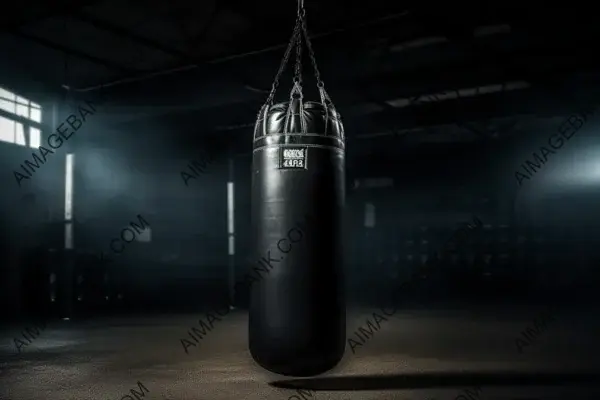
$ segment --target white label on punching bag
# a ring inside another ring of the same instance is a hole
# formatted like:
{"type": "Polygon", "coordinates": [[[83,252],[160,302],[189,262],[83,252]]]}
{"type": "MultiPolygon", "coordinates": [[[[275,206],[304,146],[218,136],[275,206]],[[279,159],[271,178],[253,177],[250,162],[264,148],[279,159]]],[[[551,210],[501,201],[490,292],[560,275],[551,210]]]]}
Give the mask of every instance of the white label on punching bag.
{"type": "Polygon", "coordinates": [[[307,153],[308,147],[286,147],[280,149],[280,169],[306,169],[307,153]]]}

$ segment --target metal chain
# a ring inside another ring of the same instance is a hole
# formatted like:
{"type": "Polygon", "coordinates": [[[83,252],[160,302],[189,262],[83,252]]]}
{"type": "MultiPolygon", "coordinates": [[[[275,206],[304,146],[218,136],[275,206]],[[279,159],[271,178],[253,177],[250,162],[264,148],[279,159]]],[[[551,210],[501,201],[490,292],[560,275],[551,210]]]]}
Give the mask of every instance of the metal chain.
{"type": "Polygon", "coordinates": [[[279,85],[279,80],[281,76],[284,71],[289,59],[291,52],[299,37],[301,33],[302,26],[300,18],[297,18],[293,33],[287,48],[285,52],[284,57],[281,63],[278,71],[274,79],[273,85],[265,104],[272,104],[276,91],[279,85]]]}
{"type": "Polygon", "coordinates": [[[304,0],[298,0],[298,9],[296,23],[293,33],[275,78],[270,93],[264,105],[268,105],[272,104],[276,91],[279,86],[279,81],[286,67],[293,48],[296,44],[296,62],[294,74],[294,85],[299,87],[302,83],[302,37],[304,37],[314,71],[315,77],[317,81],[317,86],[321,92],[321,96],[328,97],[324,90],[324,84],[321,78],[312,44],[309,37],[306,18],[306,12],[304,6],[304,0]]]}
{"type": "MultiPolygon", "coordinates": [[[[296,60],[294,78],[294,83],[300,85],[302,84],[302,35],[299,33],[296,40],[296,60]]],[[[303,18],[300,16],[299,14],[299,18],[303,18]]]]}
{"type": "Polygon", "coordinates": [[[301,19],[301,27],[302,31],[306,44],[314,71],[317,82],[317,86],[321,89],[324,85],[324,84],[320,76],[320,72],[318,68],[316,58],[308,32],[306,19],[304,10],[303,8],[301,19]]]}

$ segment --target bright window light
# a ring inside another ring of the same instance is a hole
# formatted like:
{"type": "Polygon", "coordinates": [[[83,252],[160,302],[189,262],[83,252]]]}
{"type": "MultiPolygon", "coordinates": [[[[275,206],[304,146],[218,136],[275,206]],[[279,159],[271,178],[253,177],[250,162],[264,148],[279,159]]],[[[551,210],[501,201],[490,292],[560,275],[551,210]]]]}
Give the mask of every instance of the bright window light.
{"type": "Polygon", "coordinates": [[[30,114],[30,119],[35,122],[40,123],[41,123],[42,119],[42,114],[41,107],[39,104],[31,103],[30,114]]]}
{"type": "Polygon", "coordinates": [[[74,159],[74,154],[71,153],[66,156],[65,182],[65,221],[72,221],[73,209],[73,181],[74,159]]]}
{"type": "Polygon", "coordinates": [[[18,96],[16,98],[16,113],[17,115],[25,118],[29,118],[30,117],[29,112],[30,109],[29,104],[29,100],[18,96]]]}
{"type": "Polygon", "coordinates": [[[41,132],[38,128],[30,127],[29,134],[29,144],[31,148],[39,148],[41,145],[41,132]]]}
{"type": "Polygon", "coordinates": [[[16,105],[15,101],[17,96],[13,93],[2,88],[0,88],[0,109],[14,114],[16,111],[16,105]]]}
{"type": "Polygon", "coordinates": [[[16,124],[15,122],[15,143],[19,145],[25,146],[26,144],[24,129],[22,124],[17,122],[16,124]]]}
{"type": "Polygon", "coordinates": [[[227,198],[228,220],[228,234],[234,234],[234,182],[227,182],[227,198]]]}
{"type": "Polygon", "coordinates": [[[234,218],[235,212],[234,208],[235,202],[234,182],[227,182],[227,215],[228,219],[227,223],[228,227],[228,255],[235,255],[235,242],[234,238],[235,230],[234,218]]]}
{"type": "MultiPolygon", "coordinates": [[[[42,134],[40,129],[31,127],[29,124],[16,121],[10,118],[0,117],[0,141],[26,146],[28,141],[26,140],[25,131],[29,131],[29,139],[30,147],[40,147],[42,134]]],[[[5,89],[0,88],[0,109],[8,112],[18,117],[30,120],[37,123],[41,123],[42,116],[41,105],[33,103],[28,99],[17,95],[5,89]]]]}
{"type": "Polygon", "coordinates": [[[14,143],[15,141],[15,121],[8,119],[4,117],[0,116],[0,140],[5,142],[14,143]]]}

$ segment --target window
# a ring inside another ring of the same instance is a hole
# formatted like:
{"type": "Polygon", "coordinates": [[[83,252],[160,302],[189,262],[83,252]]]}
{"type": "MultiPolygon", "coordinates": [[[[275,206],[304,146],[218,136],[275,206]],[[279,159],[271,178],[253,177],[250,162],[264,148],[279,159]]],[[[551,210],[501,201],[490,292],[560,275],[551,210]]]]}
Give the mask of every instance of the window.
{"type": "Polygon", "coordinates": [[[36,148],[40,146],[41,142],[41,132],[39,124],[41,124],[42,116],[41,106],[23,97],[17,95],[5,89],[0,88],[0,109],[6,112],[26,119],[32,121],[31,125],[22,123],[4,116],[0,116],[0,141],[17,144],[26,147],[29,142],[29,147],[36,148]]]}
{"type": "Polygon", "coordinates": [[[26,145],[24,129],[23,124],[4,117],[0,116],[0,140],[11,143],[13,143],[24,146],[26,145]]]}
{"type": "Polygon", "coordinates": [[[13,114],[16,113],[16,96],[15,94],[4,89],[0,87],[0,109],[8,112],[13,114]]]}
{"type": "Polygon", "coordinates": [[[25,146],[26,144],[24,131],[23,126],[21,123],[15,123],[15,143],[19,145],[25,146]]]}
{"type": "Polygon", "coordinates": [[[12,120],[0,116],[0,140],[7,142],[14,143],[15,139],[15,126],[16,122],[12,120]]]}
{"type": "Polygon", "coordinates": [[[16,107],[15,107],[17,116],[23,116],[21,117],[29,118],[29,102],[27,99],[17,96],[16,99],[16,107]]]}
{"type": "Polygon", "coordinates": [[[41,108],[38,104],[32,103],[31,102],[30,114],[29,118],[34,121],[38,123],[41,123],[41,108]]]}
{"type": "Polygon", "coordinates": [[[38,129],[30,126],[29,131],[30,143],[30,147],[35,148],[39,148],[41,145],[41,131],[38,129]]]}

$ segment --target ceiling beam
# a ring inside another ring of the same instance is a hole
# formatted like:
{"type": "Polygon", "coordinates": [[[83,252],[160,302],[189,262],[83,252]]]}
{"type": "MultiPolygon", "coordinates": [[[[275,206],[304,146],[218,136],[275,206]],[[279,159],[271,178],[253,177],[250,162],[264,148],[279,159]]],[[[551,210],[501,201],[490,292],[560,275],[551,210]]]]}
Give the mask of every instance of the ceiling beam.
{"type": "MultiPolygon", "coordinates": [[[[505,36],[502,40],[489,43],[496,51],[483,57],[471,43],[450,43],[444,53],[453,54],[462,54],[461,59],[437,64],[430,66],[422,66],[406,67],[407,54],[399,59],[391,59],[388,65],[394,72],[381,72],[372,67],[372,63],[364,63],[363,68],[358,65],[353,66],[356,72],[344,70],[336,74],[331,73],[338,58],[333,51],[327,53],[320,49],[320,66],[327,84],[327,88],[337,104],[341,107],[346,99],[357,105],[356,94],[352,94],[351,88],[357,86],[375,94],[378,98],[390,100],[401,97],[457,88],[480,84],[501,83],[507,80],[538,78],[545,73],[549,80],[553,76],[543,69],[561,69],[567,71],[583,68],[586,64],[597,67],[600,63],[595,60],[595,51],[590,51],[591,39],[584,40],[574,37],[572,43],[564,43],[561,49],[557,52],[550,49],[547,43],[530,43],[528,35],[515,34],[505,36]],[[499,51],[510,42],[519,43],[521,48],[510,53],[499,51]],[[354,76],[359,73],[370,75],[366,77],[354,76]]],[[[201,92],[195,91],[196,87],[209,87],[214,79],[210,74],[182,74],[167,80],[163,78],[153,82],[157,84],[151,91],[161,90],[165,94],[161,99],[174,98],[194,99],[196,103],[207,103],[198,98],[209,92],[214,97],[215,93],[207,90],[201,92]]],[[[277,59],[249,59],[239,68],[254,72],[257,81],[265,82],[270,81],[273,68],[267,65],[276,65],[277,59]]],[[[109,94],[125,100],[129,103],[142,102],[150,106],[153,99],[146,94],[143,86],[133,90],[110,90],[109,94]]],[[[248,91],[239,86],[234,90],[221,90],[217,93],[221,103],[229,101],[233,103],[246,95],[248,91]]],[[[339,47],[340,53],[345,50],[339,47]]],[[[419,51],[422,56],[427,54],[419,51]]],[[[219,63],[224,60],[213,61],[219,63]]],[[[438,49],[429,49],[430,52],[438,49]]]]}
{"type": "Polygon", "coordinates": [[[33,101],[43,103],[54,98],[54,96],[63,93],[60,85],[55,82],[50,81],[48,77],[44,77],[41,71],[28,63],[13,60],[11,63],[4,63],[0,64],[0,85],[11,91],[19,93],[24,97],[32,99],[33,101]]]}
{"type": "MultiPolygon", "coordinates": [[[[83,92],[87,92],[119,86],[150,79],[156,79],[191,70],[198,69],[196,76],[203,76],[202,72],[207,72],[214,68],[221,68],[220,66],[216,67],[210,64],[219,64],[243,58],[247,58],[258,55],[283,50],[289,43],[278,43],[262,48],[257,49],[255,43],[251,43],[249,47],[243,49],[233,54],[215,59],[211,59],[200,57],[186,65],[178,67],[166,69],[161,71],[155,71],[140,75],[125,77],[115,81],[100,83],[92,86],[73,89],[76,91],[83,92]]],[[[362,22],[355,22],[351,25],[331,29],[327,31],[316,34],[311,34],[311,39],[321,42],[338,43],[346,43],[348,40],[347,36],[351,32],[358,35],[362,32],[376,33],[372,29],[389,31],[396,28],[398,20],[405,17],[406,13],[400,13],[362,22]]],[[[285,34],[281,33],[277,36],[284,37],[288,37],[290,33],[286,30],[285,34]]],[[[192,86],[200,84],[198,81],[193,81],[192,86]]],[[[189,76],[183,78],[189,80],[189,76]]]]}
{"type": "Polygon", "coordinates": [[[73,11],[69,13],[69,16],[90,25],[99,30],[107,32],[132,41],[154,50],[157,50],[175,58],[184,60],[188,60],[191,58],[189,54],[164,44],[150,39],[137,34],[124,27],[108,22],[90,15],[80,10],[81,11],[73,11]]]}
{"type": "MultiPolygon", "coordinates": [[[[405,98],[418,106],[406,108],[408,114],[412,114],[416,108],[429,109],[431,94],[446,92],[451,88],[476,87],[496,81],[501,83],[500,78],[509,79],[528,78],[535,92],[540,92],[539,98],[543,101],[551,93],[556,93],[556,101],[569,104],[563,93],[575,90],[583,93],[600,84],[600,75],[590,76],[580,79],[576,88],[565,82],[577,76],[573,73],[585,73],[593,70],[591,63],[586,64],[573,61],[572,71],[565,70],[557,72],[548,71],[544,74],[539,73],[535,78],[531,74],[521,75],[516,73],[509,75],[502,71],[480,72],[460,68],[455,71],[444,74],[445,79],[440,79],[439,68],[419,73],[396,75],[397,79],[386,78],[390,90],[385,90],[385,84],[378,84],[373,88],[332,87],[329,91],[336,106],[346,121],[355,120],[368,120],[375,117],[379,113],[367,110],[359,112],[363,107],[358,107],[366,101],[394,115],[403,113],[403,108],[394,107],[384,101],[400,98],[405,98]]],[[[218,125],[232,126],[239,125],[241,129],[254,123],[253,119],[243,120],[242,116],[250,110],[259,110],[261,99],[253,99],[248,95],[245,100],[241,98],[235,103],[221,103],[218,107],[205,102],[165,105],[156,105],[148,104],[137,107],[116,106],[110,114],[111,124],[118,124],[146,118],[160,120],[171,117],[182,120],[188,115],[204,120],[206,126],[210,125],[210,121],[219,119],[218,125]]],[[[472,102],[476,103],[490,95],[481,94],[471,98],[464,98],[459,90],[458,100],[445,100],[438,103],[441,108],[454,104],[468,108],[472,102]]],[[[498,95],[518,98],[523,94],[531,93],[525,89],[516,89],[512,95],[510,91],[498,95]]],[[[403,128],[393,124],[393,117],[389,123],[378,124],[380,129],[403,128]]],[[[460,124],[464,127],[469,121],[456,117],[450,124],[460,124]]],[[[528,101],[538,101],[528,96],[528,101]]],[[[370,128],[376,128],[371,123],[370,128]]],[[[457,93],[451,90],[450,94],[457,93]]],[[[600,64],[600,60],[595,61],[600,64]]]]}
{"type": "Polygon", "coordinates": [[[50,18],[59,16],[94,5],[100,2],[102,0],[77,0],[75,1],[68,1],[58,5],[56,1],[45,3],[46,7],[41,10],[32,12],[28,6],[25,6],[25,16],[21,18],[8,14],[7,20],[0,21],[0,33],[5,33],[13,31],[34,23],[38,23],[50,18]]]}
{"type": "MultiPolygon", "coordinates": [[[[565,57],[565,53],[560,51],[540,50],[529,49],[502,58],[490,57],[489,61],[480,63],[476,68],[472,60],[420,68],[412,71],[388,73],[362,80],[343,82],[328,89],[336,105],[345,117],[352,117],[351,113],[344,113],[344,108],[352,108],[360,103],[356,95],[352,96],[352,92],[358,92],[375,105],[380,105],[382,109],[390,109],[386,101],[397,99],[404,99],[413,104],[421,103],[432,95],[445,93],[462,96],[460,89],[479,88],[483,92],[489,84],[504,84],[502,90],[522,84],[538,87],[546,92],[564,90],[564,81],[595,72],[597,77],[589,76],[585,79],[588,85],[597,85],[600,81],[600,76],[596,73],[600,68],[600,60],[595,53],[584,46],[579,48],[570,47],[569,58],[565,57]]],[[[585,91],[587,87],[580,88],[585,91]]]]}
{"type": "Polygon", "coordinates": [[[562,98],[548,96],[547,92],[535,88],[512,92],[506,92],[453,100],[423,104],[416,107],[408,107],[375,113],[368,116],[369,121],[375,126],[393,126],[398,129],[406,129],[439,125],[452,124],[460,120],[463,124],[473,121],[481,121],[516,116],[527,116],[550,117],[578,112],[587,99],[589,102],[588,106],[598,103],[597,96],[600,92],[600,85],[586,92],[588,96],[580,98],[581,103],[565,103],[562,98]]]}
{"type": "Polygon", "coordinates": [[[114,70],[126,73],[132,73],[134,70],[121,65],[114,62],[91,55],[82,51],[65,46],[40,37],[17,31],[18,32],[11,32],[11,34],[17,37],[36,43],[40,45],[63,53],[72,56],[91,62],[95,64],[104,66],[114,70]]]}
{"type": "MultiPolygon", "coordinates": [[[[511,92],[502,92],[452,100],[424,103],[412,106],[397,108],[387,107],[384,111],[354,116],[342,114],[348,135],[380,132],[452,125],[465,127],[474,122],[487,122],[491,120],[523,116],[551,117],[565,115],[578,112],[583,107],[588,107],[599,102],[600,86],[600,81],[594,86],[584,84],[576,90],[581,94],[577,101],[565,102],[558,90],[555,96],[550,96],[547,88],[539,87],[518,90],[511,92]]],[[[220,113],[212,113],[208,109],[194,115],[202,120],[205,127],[214,127],[224,124],[222,115],[241,115],[232,108],[228,114],[220,113]]],[[[227,131],[238,132],[246,131],[252,126],[254,121],[247,120],[245,124],[237,117],[227,121],[227,131]]],[[[490,136],[480,132],[475,132],[469,128],[474,135],[490,136]]]]}
{"type": "Polygon", "coordinates": [[[511,81],[542,81],[549,82],[562,80],[567,74],[596,71],[600,66],[600,59],[593,50],[592,41],[580,43],[578,48],[573,46],[564,46],[564,48],[547,49],[526,48],[516,52],[504,53],[497,52],[483,59],[480,53],[475,53],[462,60],[423,67],[417,69],[384,73],[374,76],[345,83],[338,83],[342,86],[354,84],[376,94],[379,99],[391,100],[396,98],[435,93],[511,81]]]}
{"type": "MultiPolygon", "coordinates": [[[[175,58],[178,62],[192,64],[199,64],[207,62],[189,53],[145,37],[137,34],[124,27],[108,22],[90,15],[81,11],[70,13],[70,16],[85,23],[89,24],[97,29],[113,34],[119,37],[125,38],[151,49],[156,50],[175,58]]],[[[224,69],[212,64],[207,64],[211,72],[226,76],[229,79],[237,83],[243,87],[250,84],[232,73],[230,73],[224,69]]],[[[150,73],[147,70],[144,74],[150,73]]]]}

